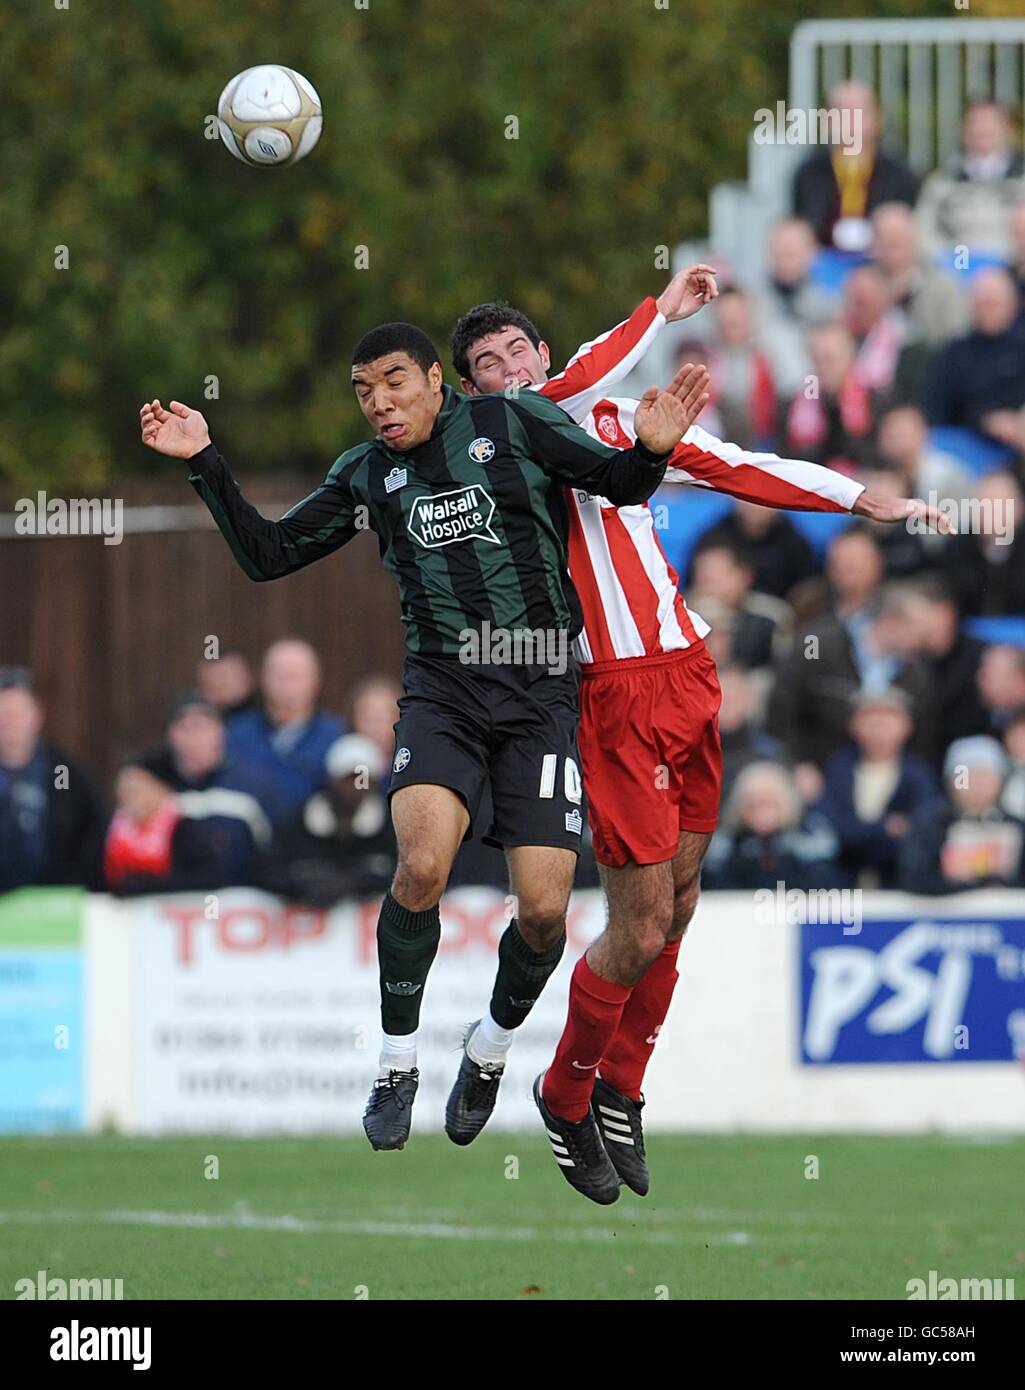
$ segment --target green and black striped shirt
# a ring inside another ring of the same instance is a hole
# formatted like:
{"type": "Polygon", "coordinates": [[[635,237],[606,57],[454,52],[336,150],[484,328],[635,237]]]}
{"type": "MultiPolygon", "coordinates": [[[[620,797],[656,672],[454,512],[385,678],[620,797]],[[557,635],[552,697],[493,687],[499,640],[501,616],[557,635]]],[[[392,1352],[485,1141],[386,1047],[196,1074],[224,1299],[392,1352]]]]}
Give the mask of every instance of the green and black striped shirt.
{"type": "Polygon", "coordinates": [[[667,456],[654,456],[639,443],[627,450],[608,447],[592,438],[551,401],[530,389],[510,398],[504,395],[463,396],[447,386],[432,434],[423,444],[406,451],[393,450],[378,437],[340,455],[322,485],[276,522],[264,518],[244,499],[225,461],[213,444],[192,458],[190,480],[209,508],[243,570],[256,581],[280,578],[332,553],[368,527],[377,534],[383,563],[398,582],[408,650],[425,654],[459,654],[467,631],[480,631],[486,621],[494,628],[564,631],[571,640],[581,628],[580,605],[567,572],[568,509],[563,485],[573,486],[623,505],[646,501],[662,480],[667,456]]]}

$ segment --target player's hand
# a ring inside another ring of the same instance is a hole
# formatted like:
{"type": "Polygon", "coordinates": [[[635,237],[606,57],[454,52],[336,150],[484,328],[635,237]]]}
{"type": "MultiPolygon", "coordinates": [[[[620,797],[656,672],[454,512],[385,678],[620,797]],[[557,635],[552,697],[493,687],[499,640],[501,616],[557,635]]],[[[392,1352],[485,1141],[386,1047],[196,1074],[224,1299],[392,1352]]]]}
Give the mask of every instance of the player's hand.
{"type": "Polygon", "coordinates": [[[687,363],[682,367],[664,391],[652,386],[646,391],[637,408],[634,424],[638,439],[652,452],[662,454],[670,452],[680,440],[708,402],[709,372],[703,365],[687,363]]]}
{"type": "Polygon", "coordinates": [[[201,413],[177,401],[171,401],[169,409],[163,408],[159,400],[155,399],[140,408],[140,421],[142,442],[157,452],[172,457],[189,458],[201,451],[211,443],[207,423],[201,413]]]}
{"type": "Polygon", "coordinates": [[[676,273],[657,300],[657,307],[669,323],[688,318],[717,297],[719,293],[714,268],[702,263],[696,263],[676,273]]]}
{"type": "Polygon", "coordinates": [[[906,498],[889,498],[866,489],[857,500],[852,510],[853,514],[864,516],[874,521],[893,524],[906,521],[913,517],[918,517],[927,529],[943,535],[956,535],[956,528],[945,513],[920,499],[906,498]]]}

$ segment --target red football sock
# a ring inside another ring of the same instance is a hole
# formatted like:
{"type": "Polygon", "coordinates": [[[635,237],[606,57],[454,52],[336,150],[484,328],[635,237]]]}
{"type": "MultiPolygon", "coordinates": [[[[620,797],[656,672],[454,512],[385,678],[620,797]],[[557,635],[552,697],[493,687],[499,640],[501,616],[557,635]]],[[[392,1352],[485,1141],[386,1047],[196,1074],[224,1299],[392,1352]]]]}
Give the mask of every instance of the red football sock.
{"type": "Polygon", "coordinates": [[[680,942],[675,941],[668,944],[636,985],[622,1013],[618,1029],[602,1057],[600,1073],[604,1081],[622,1094],[634,1100],[639,1100],[645,1071],[655,1044],[657,1033],[666,1017],[678,976],[676,965],[680,942]]]}
{"type": "Polygon", "coordinates": [[[631,995],[631,988],[605,980],[591,970],[585,957],[580,957],[571,979],[567,1022],[556,1051],[555,1057],[545,1076],[542,1087],[543,1099],[555,1115],[574,1122],[583,1120],[589,1108],[595,1075],[599,1062],[616,1031],[625,1006],[631,995]]]}

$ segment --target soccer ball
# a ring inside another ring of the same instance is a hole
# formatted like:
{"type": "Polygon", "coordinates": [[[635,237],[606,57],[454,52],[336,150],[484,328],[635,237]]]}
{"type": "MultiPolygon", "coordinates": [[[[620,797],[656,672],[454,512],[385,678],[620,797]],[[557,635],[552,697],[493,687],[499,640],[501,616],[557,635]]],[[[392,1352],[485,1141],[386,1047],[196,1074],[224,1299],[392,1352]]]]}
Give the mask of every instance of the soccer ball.
{"type": "Polygon", "coordinates": [[[310,152],[320,138],[322,123],[322,111],[319,96],[307,79],[292,69],[277,65],[262,65],[249,68],[232,78],[221,93],[217,109],[220,136],[230,152],[243,163],[260,167],[278,166],[297,162],[310,152]]]}

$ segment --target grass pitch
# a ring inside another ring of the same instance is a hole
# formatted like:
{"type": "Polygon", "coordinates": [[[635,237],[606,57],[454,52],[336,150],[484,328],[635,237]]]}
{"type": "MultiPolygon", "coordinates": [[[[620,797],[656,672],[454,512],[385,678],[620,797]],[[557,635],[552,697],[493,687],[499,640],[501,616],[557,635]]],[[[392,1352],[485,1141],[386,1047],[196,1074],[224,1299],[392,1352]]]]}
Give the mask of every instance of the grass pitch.
{"type": "Polygon", "coordinates": [[[415,1137],[401,1154],[374,1154],[362,1138],[297,1140],[20,1138],[0,1140],[0,1298],[14,1298],[16,1281],[46,1269],[50,1278],[121,1278],[125,1299],[184,1298],[590,1300],[906,1298],[906,1281],[937,1269],[940,1277],[1014,1278],[1025,1296],[1025,1214],[1021,1197],[1025,1141],[876,1137],[652,1137],[653,1194],[641,1201],[626,1190],[610,1210],[596,1207],[567,1187],[541,1137],[486,1133],[470,1149],[458,1150],[442,1136],[415,1137]],[[816,1155],[819,1177],[805,1177],[816,1155]]]}

